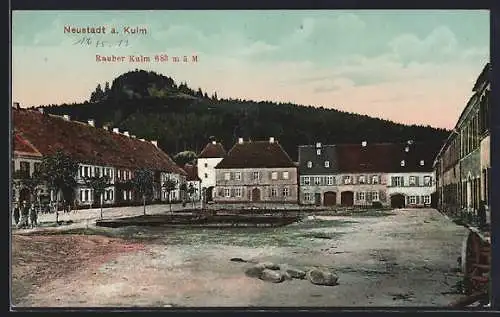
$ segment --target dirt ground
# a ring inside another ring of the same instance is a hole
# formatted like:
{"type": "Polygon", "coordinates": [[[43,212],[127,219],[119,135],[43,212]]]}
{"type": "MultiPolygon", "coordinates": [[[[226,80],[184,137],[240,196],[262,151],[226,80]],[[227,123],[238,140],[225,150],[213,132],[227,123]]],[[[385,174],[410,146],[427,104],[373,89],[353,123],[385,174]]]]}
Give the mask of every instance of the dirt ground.
{"type": "Polygon", "coordinates": [[[231,306],[337,307],[342,306],[446,306],[461,296],[454,291],[460,278],[456,271],[463,238],[467,232],[465,228],[456,225],[432,209],[396,210],[389,216],[325,216],[283,228],[250,230],[241,229],[223,230],[139,228],[106,229],[106,234],[129,239],[134,237],[134,241],[98,236],[66,234],[25,236],[15,233],[13,237],[12,266],[13,273],[12,298],[14,304],[20,306],[231,306]],[[292,265],[300,268],[325,267],[335,270],[339,278],[337,286],[317,286],[306,280],[293,280],[275,284],[248,277],[243,272],[250,264],[229,261],[233,257],[292,265]]]}

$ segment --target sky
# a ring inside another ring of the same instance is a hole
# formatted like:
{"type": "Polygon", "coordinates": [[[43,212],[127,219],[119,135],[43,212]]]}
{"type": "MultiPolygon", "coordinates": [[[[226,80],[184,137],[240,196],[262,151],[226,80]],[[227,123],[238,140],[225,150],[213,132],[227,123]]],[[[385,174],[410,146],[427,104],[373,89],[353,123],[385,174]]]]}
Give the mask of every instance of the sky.
{"type": "Polygon", "coordinates": [[[407,124],[420,124],[449,129],[453,127],[471,95],[474,82],[489,58],[489,12],[484,10],[423,11],[375,10],[212,11],[14,11],[12,17],[12,99],[24,106],[32,106],[86,101],[98,83],[110,82],[122,73],[136,69],[150,70],[172,77],[177,83],[186,82],[193,89],[200,87],[209,94],[216,92],[219,97],[288,102],[330,108],[372,116],[407,124]],[[65,27],[82,28],[106,26],[106,34],[87,34],[65,33],[65,27]],[[97,62],[95,56],[126,56],[122,62],[97,62]],[[130,62],[129,55],[150,56],[150,62],[130,62]],[[147,33],[125,34],[125,27],[145,29],[147,33]],[[188,62],[173,63],[172,56],[189,56],[188,62]],[[155,55],[169,55],[169,61],[155,61],[155,55]],[[113,26],[118,33],[109,34],[113,26]],[[198,56],[197,62],[193,62],[192,55],[198,56]]]}

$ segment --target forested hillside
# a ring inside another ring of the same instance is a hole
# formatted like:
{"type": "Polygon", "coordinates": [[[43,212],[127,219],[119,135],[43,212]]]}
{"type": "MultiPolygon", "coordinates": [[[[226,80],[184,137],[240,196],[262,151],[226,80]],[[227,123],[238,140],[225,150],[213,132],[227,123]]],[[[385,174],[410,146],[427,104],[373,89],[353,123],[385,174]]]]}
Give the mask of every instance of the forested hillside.
{"type": "Polygon", "coordinates": [[[145,139],[158,140],[160,147],[172,155],[185,150],[199,152],[212,136],[221,141],[228,150],[239,137],[250,138],[254,140],[265,139],[272,135],[281,143],[293,159],[297,159],[297,145],[321,142],[325,144],[369,142],[393,142],[410,140],[432,142],[441,142],[448,136],[448,131],[424,126],[408,126],[366,116],[338,111],[338,110],[296,105],[288,103],[258,102],[236,99],[218,99],[215,92],[203,92],[201,88],[193,90],[185,83],[178,84],[171,78],[157,73],[140,70],[135,70],[121,75],[103,87],[99,84],[86,103],[76,104],[48,105],[43,106],[46,112],[60,115],[69,114],[73,120],[84,121],[94,118],[97,127],[107,124],[145,139]]]}

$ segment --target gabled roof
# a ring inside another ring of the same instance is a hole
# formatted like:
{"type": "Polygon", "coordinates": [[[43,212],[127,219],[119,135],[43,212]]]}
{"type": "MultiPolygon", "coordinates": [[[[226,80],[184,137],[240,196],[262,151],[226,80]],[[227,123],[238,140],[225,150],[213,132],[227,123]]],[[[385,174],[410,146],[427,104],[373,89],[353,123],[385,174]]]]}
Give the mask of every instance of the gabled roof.
{"type": "Polygon", "coordinates": [[[43,156],[42,155],[28,140],[24,139],[22,135],[20,133],[16,132],[13,135],[13,144],[14,154],[19,155],[35,157],[39,158],[43,156]]]}
{"type": "Polygon", "coordinates": [[[234,145],[223,160],[215,167],[216,169],[233,168],[282,168],[297,167],[295,165],[289,156],[277,141],[272,142],[266,141],[247,141],[249,142],[238,143],[234,145]]]}
{"type": "Polygon", "coordinates": [[[134,169],[143,168],[149,168],[155,170],[185,175],[184,171],[164,152],[150,142],[140,140],[75,121],[68,121],[59,116],[42,114],[37,111],[22,109],[13,109],[13,121],[15,133],[20,135],[27,140],[44,156],[53,154],[60,149],[75,160],[84,163],[134,169]]]}
{"type": "Polygon", "coordinates": [[[382,143],[366,144],[366,147],[361,144],[336,145],[338,158],[339,172],[355,173],[370,172],[380,172],[395,173],[399,172],[403,173],[408,172],[429,172],[433,170],[433,158],[439,150],[440,143],[415,143],[409,142],[412,144],[406,143],[382,143]]]}
{"type": "Polygon", "coordinates": [[[187,175],[186,180],[189,181],[200,181],[202,180],[198,177],[197,166],[190,164],[185,164],[183,168],[187,175]]]}
{"type": "Polygon", "coordinates": [[[199,158],[222,158],[226,156],[226,152],[222,144],[214,141],[207,144],[198,157],[199,158]]]}

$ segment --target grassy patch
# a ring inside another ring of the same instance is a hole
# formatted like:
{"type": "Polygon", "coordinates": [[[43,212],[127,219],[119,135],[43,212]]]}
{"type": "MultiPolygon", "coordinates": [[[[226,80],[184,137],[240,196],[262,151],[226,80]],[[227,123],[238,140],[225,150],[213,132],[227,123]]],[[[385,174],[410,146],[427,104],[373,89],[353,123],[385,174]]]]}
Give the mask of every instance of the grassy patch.
{"type": "Polygon", "coordinates": [[[286,228],[291,229],[302,229],[325,228],[340,227],[347,226],[353,224],[358,223],[357,221],[345,220],[339,220],[335,219],[331,220],[311,219],[312,220],[308,220],[292,224],[287,226],[286,228]]]}

